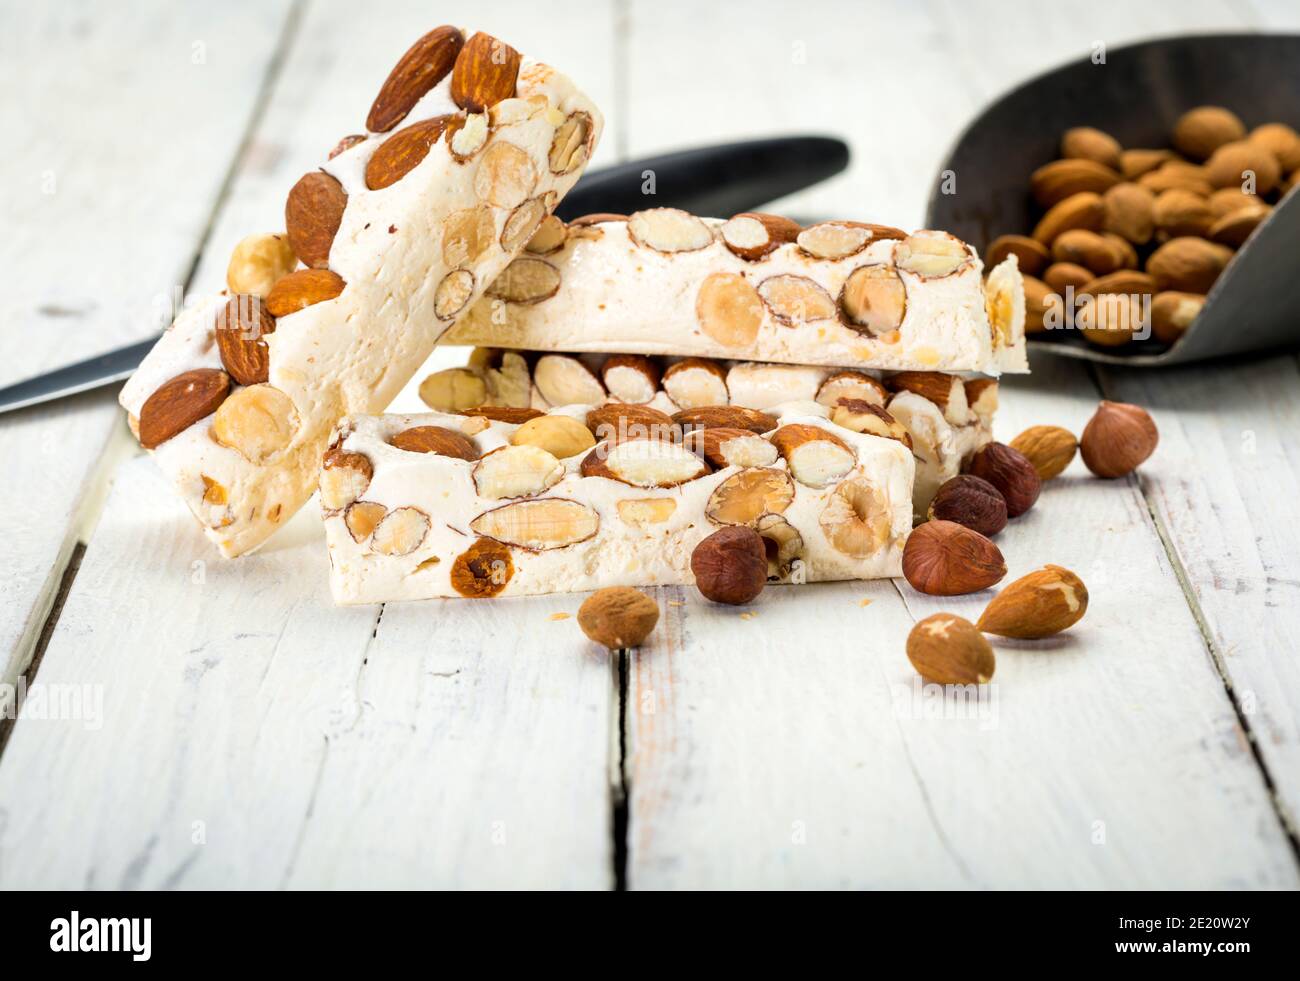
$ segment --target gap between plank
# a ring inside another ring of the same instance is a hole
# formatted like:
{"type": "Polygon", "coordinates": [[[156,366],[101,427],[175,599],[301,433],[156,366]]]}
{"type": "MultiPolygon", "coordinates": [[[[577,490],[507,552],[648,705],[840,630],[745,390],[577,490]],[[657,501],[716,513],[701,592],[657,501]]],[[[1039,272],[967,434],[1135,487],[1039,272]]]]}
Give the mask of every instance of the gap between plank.
{"type": "MultiPolygon", "coordinates": [[[[24,690],[28,690],[35,679],[40,665],[81,564],[87,547],[84,543],[78,541],[73,548],[67,565],[64,570],[50,611],[43,625],[30,662],[25,671],[20,677],[20,682],[24,690]]],[[[17,723],[22,707],[15,692],[13,706],[5,706],[5,714],[0,720],[0,756],[1,758],[17,723]]]]}
{"type": "Polygon", "coordinates": [[[616,715],[617,739],[611,741],[617,753],[617,769],[612,783],[611,818],[613,841],[614,892],[628,892],[627,878],[630,819],[629,789],[627,772],[627,708],[632,654],[630,650],[623,649],[616,652],[615,666],[618,707],[616,715]]]}
{"type": "MultiPolygon", "coordinates": [[[[1223,656],[1216,642],[1170,534],[1161,518],[1144,481],[1137,476],[1138,490],[1202,639],[1212,664],[1219,677],[1238,723],[1245,736],[1250,753],[1261,775],[1266,791],[1296,863],[1300,866],[1300,834],[1292,817],[1284,805],[1271,772],[1260,751],[1256,737],[1240,702],[1223,656]]],[[[1089,372],[1101,398],[1112,399],[1101,372],[1095,365],[1090,365],[1089,372]]]]}
{"type": "Polygon", "coordinates": [[[207,247],[218,217],[229,198],[245,157],[269,105],[272,94],[280,78],[293,42],[298,35],[304,12],[306,0],[293,0],[258,90],[247,122],[229,166],[200,235],[189,266],[182,280],[182,296],[187,294],[207,247]]]}
{"type": "MultiPolygon", "coordinates": [[[[61,576],[59,588],[45,617],[30,660],[22,676],[30,683],[55,628],[88,542],[104,508],[112,475],[120,463],[135,453],[135,443],[127,440],[125,426],[114,426],[87,480],[81,499],[77,502],[69,536],[75,541],[66,563],[60,571],[57,561],[50,572],[61,576]]],[[[268,65],[240,140],[201,232],[182,282],[182,294],[189,289],[221,210],[225,205],[237,176],[241,162],[265,112],[302,19],[305,0],[293,0],[268,65]]],[[[0,753],[7,743],[17,719],[0,719],[0,753]]],[[[93,393],[84,393],[81,398],[94,398],[93,393]]],[[[26,644],[20,640],[20,648],[26,644]]]]}

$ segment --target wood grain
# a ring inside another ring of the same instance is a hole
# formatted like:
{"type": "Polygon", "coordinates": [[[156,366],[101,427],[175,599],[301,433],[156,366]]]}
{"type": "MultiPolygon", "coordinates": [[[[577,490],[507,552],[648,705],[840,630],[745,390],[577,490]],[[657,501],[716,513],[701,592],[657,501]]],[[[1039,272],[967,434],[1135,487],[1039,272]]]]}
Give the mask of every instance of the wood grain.
{"type": "MultiPolygon", "coordinates": [[[[0,199],[0,265],[6,270],[0,339],[0,385],[147,336],[170,321],[167,310],[190,269],[275,52],[289,4],[243,0],[218,7],[184,8],[161,2],[130,3],[106,17],[101,6],[84,0],[57,5],[7,4],[0,6],[0,131],[22,136],[9,141],[2,166],[7,191],[0,199]]],[[[12,683],[25,668],[74,544],[89,531],[102,505],[101,482],[119,453],[106,450],[114,436],[127,438],[112,392],[98,392],[0,417],[0,437],[13,480],[0,493],[0,535],[6,543],[6,574],[0,578],[0,682],[12,683]]]]}
{"type": "Polygon", "coordinates": [[[20,719],[0,765],[0,880],[2,888],[557,887],[602,888],[611,884],[607,753],[613,700],[608,657],[585,644],[572,621],[550,620],[551,612],[576,611],[576,597],[484,605],[452,602],[390,608],[336,608],[330,600],[319,516],[304,510],[269,547],[236,563],[216,558],[147,459],[123,466],[35,681],[48,697],[90,688],[80,717],[20,719]]]}

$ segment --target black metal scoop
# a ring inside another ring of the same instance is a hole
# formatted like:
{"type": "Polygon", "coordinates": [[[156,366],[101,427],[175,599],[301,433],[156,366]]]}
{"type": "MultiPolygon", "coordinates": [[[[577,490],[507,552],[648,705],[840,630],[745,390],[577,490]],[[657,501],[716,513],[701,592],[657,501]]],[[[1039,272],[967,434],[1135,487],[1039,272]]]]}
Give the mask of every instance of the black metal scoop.
{"type": "MultiPolygon", "coordinates": [[[[1285,122],[1300,129],[1300,35],[1240,35],[1181,36],[1107,50],[1104,65],[1085,58],[1034,78],[999,99],[965,129],[941,170],[956,174],[957,194],[944,195],[938,180],[928,206],[926,227],[948,230],[983,249],[1000,234],[1028,233],[1035,221],[1027,179],[1034,169],[1056,158],[1061,132],[1073,126],[1092,125],[1113,135],[1126,147],[1166,147],[1175,121],[1186,110],[1203,104],[1224,105],[1238,114],[1249,128],[1265,122],[1285,122]]],[[[1160,366],[1300,346],[1300,195],[1294,188],[1246,242],[1214,285],[1201,312],[1179,342],[1167,350],[1151,341],[1120,353],[1091,347],[1073,331],[1057,331],[1030,341],[1030,348],[1109,364],[1160,366]]]]}

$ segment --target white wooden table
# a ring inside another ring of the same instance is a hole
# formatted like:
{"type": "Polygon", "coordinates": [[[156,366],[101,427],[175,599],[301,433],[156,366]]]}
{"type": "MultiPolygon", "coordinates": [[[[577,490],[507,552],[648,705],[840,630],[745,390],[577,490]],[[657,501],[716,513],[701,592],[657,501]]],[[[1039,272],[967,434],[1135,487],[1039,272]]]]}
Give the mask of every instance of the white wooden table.
{"type": "MultiPolygon", "coordinates": [[[[1076,464],[1000,540],[1014,578],[1049,560],[1076,569],[1089,584],[1093,605],[1079,629],[1051,643],[999,643],[996,681],[986,702],[967,706],[918,693],[902,645],[911,622],[941,608],[976,614],[985,596],[937,602],[896,581],[770,589],[745,613],[704,604],[691,589],[660,589],[661,623],[645,648],[618,659],[585,642],[572,619],[582,596],[334,609],[328,598],[320,518],[309,508],[260,554],[233,563],[218,559],[133,445],[109,391],[1,418],[0,680],[86,701],[0,727],[0,889],[20,887],[617,886],[1284,887],[1300,886],[1300,371],[1290,355],[1260,362],[1139,375],[1044,359],[1006,389],[997,431],[1006,440],[1033,422],[1081,428],[1101,394],[1150,406],[1163,434],[1158,454],[1136,479],[1101,483],[1076,464]]],[[[338,137],[356,128],[395,56],[435,21],[474,23],[572,72],[605,108],[610,122],[597,164],[687,145],[790,131],[842,133],[854,146],[851,171],[774,207],[802,217],[855,216],[914,228],[921,220],[928,181],[961,124],[1014,80],[1089,51],[1091,44],[1191,29],[1298,29],[1300,12],[1286,0],[1152,4],[745,2],[555,0],[303,2],[93,4],[0,4],[0,179],[0,383],[112,347],[155,331],[171,291],[219,288],[231,245],[246,232],[279,227],[284,192],[338,137]]]]}

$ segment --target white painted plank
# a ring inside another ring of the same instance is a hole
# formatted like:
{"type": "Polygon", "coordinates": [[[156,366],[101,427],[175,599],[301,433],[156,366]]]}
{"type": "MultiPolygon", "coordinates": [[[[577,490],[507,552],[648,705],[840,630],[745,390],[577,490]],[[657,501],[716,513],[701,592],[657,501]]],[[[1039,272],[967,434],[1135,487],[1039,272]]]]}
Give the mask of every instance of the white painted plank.
{"type": "MultiPolygon", "coordinates": [[[[233,564],[212,555],[144,459],[126,464],[41,666],[41,684],[105,678],[103,727],[90,733],[75,725],[20,719],[0,767],[0,796],[8,812],[0,824],[0,884],[136,887],[463,886],[608,886],[611,882],[609,741],[616,705],[607,658],[589,651],[573,622],[549,621],[549,612],[576,609],[580,596],[523,604],[430,604],[388,610],[376,627],[379,608],[339,610],[329,604],[319,515],[307,509],[266,550],[233,564]],[[207,573],[201,589],[188,581],[196,561],[207,573]]],[[[361,121],[379,83],[410,40],[447,18],[490,30],[558,64],[612,76],[609,47],[578,57],[578,42],[553,12],[520,3],[495,8],[490,22],[463,10],[394,4],[357,31],[339,32],[343,3],[310,5],[261,125],[242,163],[196,279],[199,289],[221,288],[228,248],[248,230],[280,227],[285,190],[346,129],[344,105],[361,121]]],[[[606,5],[585,15],[588,25],[612,14],[606,5]]]]}
{"type": "Polygon", "coordinates": [[[445,601],[386,605],[356,689],[360,707],[355,724],[332,740],[289,886],[330,889],[362,883],[370,887],[501,888],[608,888],[613,884],[609,760],[618,707],[610,654],[586,642],[572,617],[583,597],[564,595],[493,602],[445,601]]]}
{"type": "MultiPolygon", "coordinates": [[[[1060,639],[1036,643],[995,641],[999,666],[985,704],[973,705],[917,690],[903,645],[912,621],[944,609],[975,618],[991,594],[941,600],[881,584],[772,589],[753,605],[754,619],[707,605],[690,594],[635,662],[629,691],[630,881],[632,888],[960,886],[982,888],[1267,888],[1300,886],[1296,865],[1267,790],[1134,482],[1096,482],[1078,464],[1050,486],[1037,506],[998,537],[1013,579],[1049,561],[1078,570],[1093,594],[1089,613],[1079,627],[1060,639]]],[[[1034,387],[1019,385],[1005,396],[997,428],[1003,439],[1038,421],[1080,429],[1097,400],[1091,385],[1072,364],[1045,362],[1034,387]]],[[[1150,485],[1180,479],[1176,461],[1159,458],[1143,474],[1150,485]]]]}
{"type": "MultiPolygon", "coordinates": [[[[163,308],[187,273],[250,114],[283,25],[288,4],[253,0],[207,7],[148,2],[120,5],[107,17],[102,4],[85,1],[58,5],[6,3],[0,9],[0,131],[13,134],[0,165],[5,194],[0,197],[0,266],[6,270],[0,312],[0,385],[160,331],[166,319],[163,308]]],[[[105,445],[122,426],[112,392],[101,392],[0,417],[0,438],[14,479],[0,493],[0,535],[6,543],[6,569],[0,583],[0,682],[12,682],[26,665],[74,543],[99,509],[94,487],[105,445]]]]}
{"type": "MultiPolygon", "coordinates": [[[[1000,536],[1014,578],[1049,560],[1076,568],[1091,585],[1095,603],[1085,623],[1064,640],[1034,645],[1001,644],[994,702],[961,718],[929,718],[933,705],[914,694],[903,642],[912,620],[941,608],[976,615],[988,596],[938,602],[909,590],[845,585],[768,591],[749,620],[687,598],[635,660],[628,702],[631,887],[916,885],[1122,887],[1297,885],[1296,864],[1263,781],[1135,483],[1103,484],[1073,473],[1056,482],[1037,509],[1000,536]]],[[[669,4],[634,14],[629,119],[634,153],[724,136],[821,128],[847,135],[856,157],[849,175],[773,207],[817,214],[849,214],[913,227],[920,222],[929,179],[961,123],[983,103],[1024,76],[1086,53],[1093,39],[1117,45],[1151,33],[1251,26],[1251,12],[1216,2],[1148,6],[1103,2],[1081,9],[1009,4],[758,6],[754,18],[738,22],[721,9],[669,4]],[[710,111],[679,119],[672,111],[687,91],[710,93],[710,111]],[[655,69],[669,57],[695,70],[667,80],[655,69]],[[806,62],[791,56],[803,41],[806,62]]],[[[998,429],[1007,438],[1034,421],[1081,427],[1096,402],[1096,389],[1078,364],[1046,364],[1040,377],[1009,387],[998,429]]],[[[1170,461],[1143,479],[1178,480],[1170,461]]]]}
{"type": "Polygon", "coordinates": [[[1162,436],[1158,453],[1162,472],[1174,478],[1142,481],[1157,520],[1176,553],[1221,662],[1294,829],[1300,810],[1300,526],[1295,519],[1300,493],[1300,459],[1295,442],[1300,432],[1300,371],[1293,356],[1148,373],[1105,371],[1102,383],[1111,397],[1144,405],[1152,411],[1162,436]]]}
{"type": "Polygon", "coordinates": [[[189,888],[517,886],[601,887],[610,883],[608,750],[612,701],[608,659],[576,641],[576,624],[548,620],[551,611],[576,610],[575,596],[518,604],[431,603],[386,610],[376,632],[379,607],[337,608],[330,602],[319,516],[304,510],[269,547],[236,563],[214,559],[147,459],[124,464],[35,680],[45,697],[63,686],[92,685],[89,718],[20,718],[0,764],[0,888],[189,888]]]}

